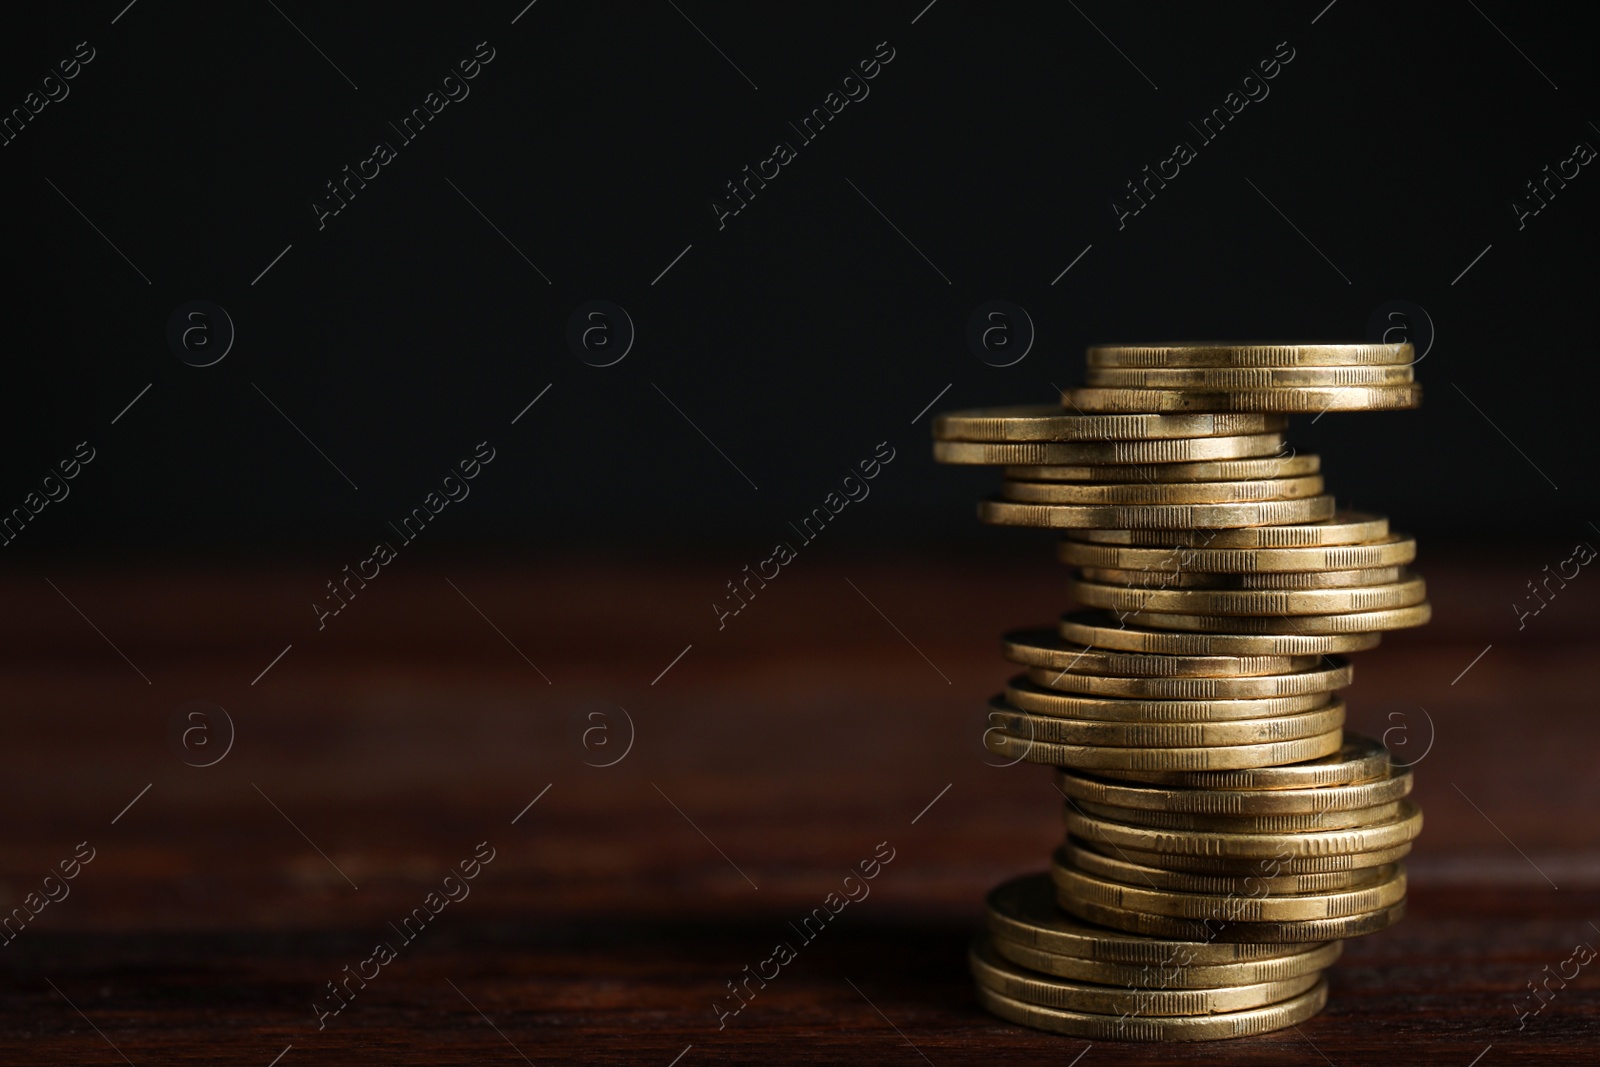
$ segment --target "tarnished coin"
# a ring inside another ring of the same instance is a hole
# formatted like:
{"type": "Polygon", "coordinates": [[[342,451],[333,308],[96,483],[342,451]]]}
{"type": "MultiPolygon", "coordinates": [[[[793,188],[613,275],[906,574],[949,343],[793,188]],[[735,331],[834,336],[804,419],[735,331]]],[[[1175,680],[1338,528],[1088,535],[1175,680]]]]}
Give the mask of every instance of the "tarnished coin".
{"type": "Polygon", "coordinates": [[[1021,481],[1035,481],[1140,484],[1159,482],[1209,482],[1297,477],[1318,473],[1321,459],[1316,455],[1287,452],[1264,458],[1250,458],[1227,461],[1201,461],[1184,463],[1009,465],[1004,470],[1005,477],[1021,481]]]}
{"type": "Polygon", "coordinates": [[[1208,989],[1138,989],[1068,981],[1023,970],[996,952],[988,936],[978,938],[969,952],[969,963],[977,985],[1003,996],[1038,1006],[1113,1016],[1131,1012],[1146,1017],[1205,1016],[1277,1003],[1302,993],[1322,979],[1317,973],[1263,983],[1208,989]]]}
{"type": "MultiPolygon", "coordinates": [[[[1138,964],[1107,962],[1055,954],[1030,945],[994,936],[992,943],[997,954],[1021,967],[1037,972],[1077,980],[1135,989],[1202,989],[1280,980],[1318,973],[1331,965],[1342,954],[1343,944],[1338,941],[1306,946],[1308,950],[1273,959],[1210,965],[1184,964],[1182,949],[1174,950],[1171,962],[1138,964]]],[[[1059,910],[1051,899],[1051,910],[1059,910]]],[[[1282,948],[1298,948],[1303,946],[1286,945],[1282,948]]]]}
{"type": "MultiPolygon", "coordinates": [[[[1135,588],[1089,582],[1069,576],[1067,590],[1074,599],[1089,606],[1125,612],[1131,611],[1216,616],[1302,616],[1357,612],[1373,612],[1408,607],[1421,603],[1427,597],[1424,579],[1406,571],[1399,581],[1377,586],[1288,590],[1162,589],[1135,588]]],[[[1211,627],[1171,627],[1181,629],[1207,629],[1211,627]]]]}
{"type": "MultiPolygon", "coordinates": [[[[1009,705],[1000,697],[990,703],[987,719],[990,730],[999,730],[1014,738],[1026,738],[1041,743],[1075,746],[1114,746],[1134,748],[1192,748],[1202,746],[1252,745],[1321,735],[1343,726],[1346,708],[1338,700],[1322,708],[1294,715],[1269,718],[1196,723],[1112,722],[1029,715],[1009,705]]],[[[1256,818],[1307,819],[1311,816],[1268,816],[1256,818]]],[[[1182,815],[1193,820],[1218,817],[1182,815]]]]}
{"type": "Polygon", "coordinates": [[[1153,936],[1202,937],[1209,934],[1219,941],[1246,941],[1270,943],[1294,943],[1346,939],[1373,933],[1391,926],[1403,916],[1406,903],[1402,900],[1382,910],[1335,918],[1291,921],[1241,922],[1224,919],[1195,920],[1113,907],[1062,893],[1057,899],[1063,908],[1087,920],[1131,932],[1146,933],[1153,936]]]}
{"type": "Polygon", "coordinates": [[[1128,808],[1069,798],[1067,802],[1086,815],[1146,827],[1178,831],[1206,831],[1291,834],[1372,825],[1393,820],[1399,813],[1399,800],[1357,809],[1329,810],[1315,813],[1250,815],[1223,815],[1128,808]]]}
{"type": "Polygon", "coordinates": [[[1190,633],[1159,630],[1136,624],[1143,621],[1143,614],[1130,614],[1124,619],[1099,611],[1082,611],[1064,615],[1057,628],[1066,642],[1098,648],[1178,655],[1318,655],[1356,651],[1376,647],[1381,641],[1381,632],[1340,633],[1331,635],[1228,633],[1190,633]]]}
{"type": "Polygon", "coordinates": [[[1177,613],[1140,611],[1138,618],[1149,626],[1202,633],[1222,632],[1229,633],[1287,635],[1330,635],[1378,632],[1421,626],[1431,619],[1431,604],[1423,603],[1398,608],[1325,614],[1252,616],[1177,613]]]}
{"type": "Polygon", "coordinates": [[[1149,415],[1064,415],[1059,405],[1018,405],[942,413],[934,418],[932,433],[936,440],[984,442],[1053,442],[1141,440],[1243,435],[1284,430],[1288,420],[1285,416],[1262,414],[1200,414],[1171,416],[1149,415]]]}
{"type": "Polygon", "coordinates": [[[984,733],[983,742],[988,750],[1006,759],[1021,760],[1048,765],[1122,771],[1147,770],[1198,770],[1274,766],[1319,758],[1338,749],[1341,734],[1339,730],[1300,739],[1252,745],[1213,746],[1196,748],[1083,746],[1041,742],[991,729],[984,733]]]}
{"type": "Polygon", "coordinates": [[[1127,824],[1082,813],[1069,804],[1063,813],[1069,833],[1088,840],[1151,853],[1212,856],[1253,859],[1278,856],[1290,858],[1379,851],[1413,841],[1422,826],[1422,811],[1409,799],[1400,801],[1400,812],[1394,820],[1368,826],[1293,834],[1203,831],[1176,832],[1127,824]]]}
{"type": "Polygon", "coordinates": [[[1119,367],[1139,368],[1316,367],[1401,365],[1415,363],[1414,349],[1410,343],[1388,344],[1271,344],[1249,343],[1194,343],[1155,345],[1098,345],[1087,348],[1087,363],[1092,368],[1119,367]]]}
{"type": "Polygon", "coordinates": [[[1282,874],[1270,877],[1258,874],[1234,875],[1179,871],[1137,864],[1080,845],[1070,836],[1055,854],[1055,864],[1087,871],[1104,879],[1129,885],[1225,896],[1245,896],[1325,892],[1357,888],[1387,880],[1397,868],[1393,864],[1353,870],[1305,874],[1282,874]]]}
{"type": "Polygon", "coordinates": [[[1144,699],[1202,700],[1215,699],[1243,699],[1288,696],[1332,691],[1350,684],[1353,667],[1347,662],[1335,662],[1331,665],[1289,674],[1231,678],[1208,677],[1152,678],[1083,674],[1052,668],[1028,668],[1028,678],[1036,684],[1065,692],[1144,699]]]}
{"type": "Polygon", "coordinates": [[[1127,388],[1193,389],[1210,391],[1275,389],[1305,387],[1381,386],[1406,384],[1413,381],[1411,365],[1388,366],[1265,368],[1090,368],[1086,383],[1092,387],[1127,388]]]}
{"type": "Polygon", "coordinates": [[[932,446],[935,460],[942,463],[987,465],[1122,464],[1170,463],[1206,460],[1223,460],[1273,455],[1281,450],[1283,443],[1281,433],[1104,442],[1020,442],[1000,443],[957,441],[935,441],[932,446]]]}
{"type": "Polygon", "coordinates": [[[1010,632],[1001,638],[1001,651],[1006,658],[1030,666],[1069,670],[1077,673],[1148,677],[1238,677],[1289,673],[1313,669],[1323,664],[1320,655],[1167,655],[1099,649],[1064,641],[1055,630],[1040,628],[1010,632]]]}
{"type": "Polygon", "coordinates": [[[1118,781],[1061,769],[1055,775],[1055,785],[1065,796],[1128,810],[1136,809],[1157,812],[1181,812],[1231,817],[1293,815],[1308,816],[1369,808],[1398,801],[1411,793],[1412,777],[1409,769],[1390,765],[1386,776],[1349,784],[1304,788],[1244,789],[1236,788],[1185,788],[1118,781]]]}
{"type": "Polygon", "coordinates": [[[1294,499],[1322,494],[1324,483],[1320,474],[1294,478],[1214,482],[1160,482],[1117,484],[1085,484],[1055,481],[1021,481],[1008,479],[1002,484],[1001,495],[1004,499],[1022,502],[1056,504],[1164,504],[1219,503],[1294,499]]]}
{"type": "Polygon", "coordinates": [[[1374,411],[1408,409],[1421,405],[1422,389],[1418,382],[1399,385],[1283,388],[1227,390],[1081,387],[1064,392],[1062,399],[1083,413],[1279,412],[1316,414],[1328,411],[1374,411]]]}
{"type": "Polygon", "coordinates": [[[1286,895],[1260,893],[1218,895],[1145,888],[1110,881],[1084,871],[1057,864],[1050,871],[1059,895],[1112,908],[1196,920],[1210,920],[1226,923],[1286,923],[1367,915],[1390,907],[1404,900],[1407,885],[1403,865],[1398,865],[1386,881],[1354,889],[1286,895]]]}
{"type": "Polygon", "coordinates": [[[1069,643],[1046,630],[1008,632],[1002,639],[1001,652],[1007,659],[1034,669],[1029,675],[1033,683],[1066,692],[1145,699],[1193,700],[1232,699],[1288,696],[1339,689],[1350,683],[1352,667],[1349,661],[1322,656],[1276,657],[1272,660],[1290,659],[1297,666],[1280,674],[1227,675],[1221,672],[1232,662],[1249,663],[1241,657],[1176,656],[1166,657],[1099,651],[1069,643]],[[1115,675],[1100,672],[1111,665],[1146,669],[1152,673],[1115,675]],[[1157,661],[1164,657],[1173,660],[1172,666],[1157,661]]]}
{"type": "Polygon", "coordinates": [[[1149,852],[1085,840],[1082,846],[1136,864],[1192,873],[1223,874],[1239,878],[1348,872],[1395,863],[1408,854],[1412,846],[1410,842],[1377,851],[1314,856],[1250,858],[1149,852]]]}
{"type": "Polygon", "coordinates": [[[1009,680],[1004,696],[1014,706],[1031,714],[1108,722],[1220,722],[1294,714],[1324,707],[1334,699],[1331,693],[1324,692],[1277,698],[1187,701],[1081,697],[1036,685],[1022,675],[1009,680]]]}
{"type": "Polygon", "coordinates": [[[1340,746],[1323,758],[1293,766],[1265,766],[1237,771],[1190,773],[1140,771],[1117,776],[1138,782],[1196,790],[1239,790],[1243,791],[1316,789],[1389,779],[1394,769],[1391,753],[1381,742],[1355,733],[1346,733],[1340,746]]]}
{"type": "Polygon", "coordinates": [[[1141,589],[1159,588],[1243,590],[1296,590],[1377,586],[1396,582],[1401,579],[1401,567],[1382,567],[1353,570],[1219,574],[1194,571],[1156,570],[1133,570],[1086,567],[1081,570],[1081,578],[1087,582],[1141,589]]]}
{"type": "Polygon", "coordinates": [[[1072,539],[1091,543],[1154,547],[1187,547],[1208,549],[1314,547],[1363,544],[1383,539],[1389,532],[1387,518],[1355,512],[1340,512],[1325,520],[1304,522],[1286,520],[1284,524],[1236,529],[1182,529],[1096,528],[1074,533],[1072,539]]]}
{"type": "Polygon", "coordinates": [[[979,520],[991,524],[1065,529],[1154,530],[1179,532],[1187,535],[1212,528],[1224,533],[1240,532],[1232,528],[1258,524],[1294,524],[1315,522],[1331,517],[1336,510],[1333,496],[1321,495],[1293,500],[1179,505],[1126,505],[1116,506],[1027,504],[997,499],[981,501],[978,508],[979,520]]]}
{"type": "Polygon", "coordinates": [[[1038,872],[1008,880],[990,891],[986,899],[986,920],[992,935],[1055,954],[1091,960],[1136,965],[1215,965],[1283,959],[1309,949],[1276,945],[1189,943],[1140,936],[1086,925],[1057,908],[1054,889],[1047,872],[1038,872]]]}
{"type": "Polygon", "coordinates": [[[1243,574],[1267,572],[1345,572],[1356,569],[1401,566],[1415,560],[1416,542],[1410,535],[1392,534],[1371,543],[1330,547],[1277,548],[1202,548],[1190,546],[1144,547],[1086,543],[1072,536],[1063,537],[1058,546],[1059,558],[1066,563],[1089,567],[1156,573],[1186,572],[1243,574]]]}
{"type": "Polygon", "coordinates": [[[1119,1015],[1100,1015],[1037,1006],[997,993],[979,983],[977,991],[979,1002],[986,1010],[1010,1022],[1058,1034],[1102,1040],[1157,1041],[1169,1042],[1214,1040],[1258,1034],[1293,1026],[1316,1015],[1326,1005],[1327,987],[1325,978],[1302,994],[1279,1003],[1243,1011],[1199,1016],[1177,1017],[1142,1016],[1131,1013],[1119,1015]]]}

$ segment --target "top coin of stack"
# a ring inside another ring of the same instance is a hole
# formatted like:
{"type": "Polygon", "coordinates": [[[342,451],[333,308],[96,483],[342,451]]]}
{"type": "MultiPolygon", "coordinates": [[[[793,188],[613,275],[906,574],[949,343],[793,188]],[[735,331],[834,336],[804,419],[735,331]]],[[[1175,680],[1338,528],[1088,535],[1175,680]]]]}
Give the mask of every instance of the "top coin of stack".
{"type": "Polygon", "coordinates": [[[1302,412],[1391,410],[1418,407],[1422,391],[1412,377],[1413,352],[1411,344],[1188,344],[1095,346],[1088,349],[1088,386],[1068,391],[1062,403],[1086,413],[1245,412],[1302,412]]]}

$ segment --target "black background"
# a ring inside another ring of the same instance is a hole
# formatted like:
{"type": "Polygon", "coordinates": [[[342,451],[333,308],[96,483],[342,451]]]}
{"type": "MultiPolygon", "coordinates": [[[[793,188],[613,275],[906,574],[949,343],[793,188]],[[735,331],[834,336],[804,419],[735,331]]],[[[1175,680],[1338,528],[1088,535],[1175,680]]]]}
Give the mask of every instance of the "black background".
{"type": "Polygon", "coordinates": [[[5,551],[134,557],[362,554],[484,439],[499,457],[425,536],[440,547],[681,553],[714,545],[763,550],[885,440],[898,457],[825,535],[834,545],[915,548],[980,539],[970,508],[995,474],[935,467],[922,408],[949,384],[933,410],[1054,400],[1054,386],[1082,381],[1082,347],[1095,341],[1233,338],[1364,340],[1375,308],[1400,298],[1427,309],[1437,340],[1417,371],[1428,393],[1421,411],[1295,419],[1292,441],[1322,454],[1332,492],[1429,539],[1568,543],[1594,532],[1592,243],[1600,185],[1588,167],[1520,231],[1510,205],[1523,184],[1585,142],[1598,146],[1590,35],[1575,8],[1357,3],[1189,5],[829,5],[581,4],[560,0],[486,5],[207,4],[115,0],[35,11],[0,34],[0,107],[8,110],[84,39],[97,56],[0,156],[8,335],[0,510],[13,508],[83,439],[98,457],[5,551]],[[1110,203],[1285,40],[1296,56],[1231,126],[1120,232],[1110,203]],[[483,40],[495,60],[322,231],[309,205],[345,164],[353,165],[483,40]],[[720,231],[710,203],[885,40],[896,57],[794,162],[720,231]],[[992,297],[1022,304],[1038,328],[1031,354],[1007,369],[984,365],[964,343],[968,315],[992,297]],[[627,359],[606,369],[584,365],[565,344],[568,315],[595,297],[625,306],[639,334],[627,359]],[[238,328],[231,354],[208,369],[184,365],[165,343],[168,315],[192,298],[220,303],[238,328]]]}

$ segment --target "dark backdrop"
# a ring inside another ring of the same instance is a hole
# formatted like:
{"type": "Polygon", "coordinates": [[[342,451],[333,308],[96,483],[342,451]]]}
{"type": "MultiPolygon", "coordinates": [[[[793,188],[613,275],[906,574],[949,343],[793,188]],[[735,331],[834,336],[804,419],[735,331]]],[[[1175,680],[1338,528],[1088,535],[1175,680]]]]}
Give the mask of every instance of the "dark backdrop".
{"type": "Polygon", "coordinates": [[[1598,146],[1590,35],[1576,11],[1484,4],[976,5],[962,0],[786,7],[700,3],[365,5],[100,0],[8,16],[0,42],[0,106],[10,112],[85,40],[95,56],[0,150],[8,345],[0,508],[15,508],[83,440],[96,457],[6,548],[12,555],[332,553],[353,559],[486,439],[497,457],[425,535],[439,546],[621,546],[634,553],[674,552],[709,542],[764,548],[885,440],[897,458],[825,535],[836,544],[933,545],[980,536],[969,509],[995,475],[936,468],[928,457],[925,406],[1045,402],[1082,375],[1082,347],[1095,341],[1203,338],[1369,339],[1373,314],[1393,300],[1423,309],[1432,324],[1421,411],[1296,419],[1295,443],[1322,453],[1334,492],[1428,538],[1576,539],[1594,518],[1592,246],[1600,183],[1587,166],[1520,228],[1511,202],[1581,141],[1598,146]],[[1038,333],[1027,358],[1003,369],[980,362],[964,338],[973,309],[996,297],[1025,307],[1038,333]],[[566,341],[573,309],[596,298],[625,307],[638,337],[621,363],[587,366],[566,341]],[[224,360],[203,369],[182,363],[167,340],[168,317],[191,299],[224,307],[237,335],[224,360]],[[1293,49],[1293,57],[1210,145],[1190,130],[1260,62],[1293,49]],[[1120,230],[1112,201],[1184,139],[1198,155],[1120,230]],[[465,58],[494,55],[410,144],[390,129],[465,58]],[[312,202],[382,139],[397,155],[320,230],[312,202]],[[864,59],[894,53],[811,144],[790,130],[864,59]],[[713,201],[782,139],[797,156],[720,228],[713,201]]]}

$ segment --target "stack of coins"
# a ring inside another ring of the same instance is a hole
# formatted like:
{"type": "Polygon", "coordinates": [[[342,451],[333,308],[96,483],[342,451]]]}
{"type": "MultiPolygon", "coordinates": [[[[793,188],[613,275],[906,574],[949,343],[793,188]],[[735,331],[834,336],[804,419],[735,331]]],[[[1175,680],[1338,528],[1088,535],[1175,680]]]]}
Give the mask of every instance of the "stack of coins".
{"type": "Polygon", "coordinates": [[[947,413],[934,422],[936,460],[1004,467],[1002,491],[978,507],[984,522],[1064,530],[1059,557],[1075,567],[1067,589],[1085,609],[1066,613],[1055,627],[1007,633],[1001,651],[1023,669],[990,704],[985,745],[1000,757],[1054,766],[1068,833],[1046,872],[1003,884],[989,896],[987,933],[972,947],[971,964],[983,1005],[1007,1020],[1095,1039],[1200,1040],[1258,1033],[1291,1025],[1320,1012],[1328,994],[1322,972],[1338,955],[1341,940],[1383,929],[1404,913],[1405,855],[1421,826],[1409,775],[1380,743],[1344,732],[1345,705],[1334,693],[1352,682],[1347,654],[1376,646],[1383,631],[1422,624],[1430,617],[1422,579],[1407,571],[1416,543],[1377,516],[1338,511],[1324,487],[1318,456],[1296,454],[1282,440],[1288,413],[1403,408],[1420,402],[1409,345],[1212,345],[1092,347],[1089,386],[1063,394],[1064,408],[1032,406],[947,413]]]}

